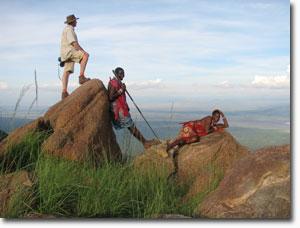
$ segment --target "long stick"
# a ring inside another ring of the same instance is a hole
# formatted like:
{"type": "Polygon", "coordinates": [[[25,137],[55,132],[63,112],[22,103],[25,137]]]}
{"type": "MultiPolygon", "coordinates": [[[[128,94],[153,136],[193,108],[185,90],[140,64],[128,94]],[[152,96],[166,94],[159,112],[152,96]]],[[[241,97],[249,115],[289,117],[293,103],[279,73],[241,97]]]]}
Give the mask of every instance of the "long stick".
{"type": "Polygon", "coordinates": [[[156,138],[159,140],[159,137],[158,136],[152,128],[146,119],[141,111],[137,105],[134,101],[133,99],[127,90],[125,90],[126,93],[129,97],[135,106],[138,111],[141,115],[144,120],[147,124],[156,138]]]}

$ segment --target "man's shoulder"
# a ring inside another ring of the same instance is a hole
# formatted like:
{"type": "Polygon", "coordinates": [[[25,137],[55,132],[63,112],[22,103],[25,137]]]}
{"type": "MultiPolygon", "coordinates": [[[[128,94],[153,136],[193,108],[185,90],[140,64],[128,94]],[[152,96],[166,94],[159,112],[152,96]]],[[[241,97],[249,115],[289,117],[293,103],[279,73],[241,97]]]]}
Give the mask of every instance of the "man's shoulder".
{"type": "Polygon", "coordinates": [[[118,82],[118,79],[114,77],[112,78],[111,79],[110,77],[109,82],[118,82]]]}
{"type": "Polygon", "coordinates": [[[69,25],[67,25],[64,27],[64,31],[74,31],[74,30],[73,26],[69,25]]]}
{"type": "Polygon", "coordinates": [[[110,78],[109,83],[109,85],[113,86],[117,86],[119,83],[117,79],[115,78],[110,78]]]}
{"type": "Polygon", "coordinates": [[[204,116],[203,120],[211,120],[212,116],[209,115],[205,117],[204,116]]]}
{"type": "Polygon", "coordinates": [[[202,119],[198,120],[198,122],[203,122],[201,123],[205,122],[209,122],[208,121],[210,122],[212,117],[208,115],[208,116],[203,117],[202,119]]]}

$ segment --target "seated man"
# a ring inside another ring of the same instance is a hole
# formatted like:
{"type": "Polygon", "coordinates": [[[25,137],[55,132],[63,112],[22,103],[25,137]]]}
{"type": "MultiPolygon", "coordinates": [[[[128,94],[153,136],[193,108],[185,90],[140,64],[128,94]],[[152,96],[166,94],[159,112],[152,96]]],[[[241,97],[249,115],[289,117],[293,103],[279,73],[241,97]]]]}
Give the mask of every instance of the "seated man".
{"type": "Polygon", "coordinates": [[[213,132],[220,131],[221,131],[225,128],[229,128],[228,122],[225,116],[222,111],[218,110],[214,110],[212,113],[212,116],[206,116],[205,118],[198,120],[181,123],[183,125],[181,129],[180,130],[179,135],[176,139],[172,140],[167,143],[167,153],[171,152],[171,149],[177,150],[184,145],[196,142],[199,142],[201,137],[213,132]],[[220,119],[220,115],[221,117],[222,115],[223,123],[218,123],[220,119]]]}
{"type": "Polygon", "coordinates": [[[113,125],[116,130],[127,128],[131,133],[134,136],[141,142],[146,149],[156,144],[161,143],[157,140],[146,140],[134,124],[129,112],[129,108],[126,99],[126,88],[125,84],[121,82],[125,75],[123,68],[118,67],[112,72],[115,74],[115,78],[110,79],[108,86],[108,91],[110,103],[110,110],[112,114],[112,121],[113,125]]]}

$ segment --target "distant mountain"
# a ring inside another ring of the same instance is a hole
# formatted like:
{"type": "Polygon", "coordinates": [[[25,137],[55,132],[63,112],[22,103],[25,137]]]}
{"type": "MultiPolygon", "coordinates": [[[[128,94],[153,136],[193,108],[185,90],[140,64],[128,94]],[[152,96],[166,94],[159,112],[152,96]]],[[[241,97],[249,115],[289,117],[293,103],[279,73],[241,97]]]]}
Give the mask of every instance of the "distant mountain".
{"type": "Polygon", "coordinates": [[[243,111],[227,112],[227,114],[232,116],[247,115],[261,115],[270,116],[285,117],[289,117],[290,115],[290,107],[289,105],[285,105],[283,106],[279,106],[262,109],[257,109],[253,110],[243,111]]]}
{"type": "Polygon", "coordinates": [[[9,132],[8,133],[14,129],[22,126],[27,123],[28,123],[33,120],[32,119],[16,118],[12,120],[11,118],[4,117],[0,117],[0,129],[5,132],[9,132]]]}
{"type": "MultiPolygon", "coordinates": [[[[259,108],[251,110],[233,111],[229,111],[223,110],[225,115],[232,116],[241,116],[250,115],[254,116],[257,115],[266,116],[285,117],[289,117],[290,115],[290,107],[289,103],[284,105],[276,106],[263,108],[259,108]]],[[[185,115],[198,117],[205,116],[211,114],[212,110],[172,110],[174,111],[167,110],[163,110],[157,109],[159,110],[151,109],[143,109],[143,112],[147,114],[152,120],[153,118],[151,117],[162,116],[168,117],[171,116],[187,116],[185,115]]],[[[135,109],[134,109],[130,111],[133,113],[136,113],[135,109]]]]}

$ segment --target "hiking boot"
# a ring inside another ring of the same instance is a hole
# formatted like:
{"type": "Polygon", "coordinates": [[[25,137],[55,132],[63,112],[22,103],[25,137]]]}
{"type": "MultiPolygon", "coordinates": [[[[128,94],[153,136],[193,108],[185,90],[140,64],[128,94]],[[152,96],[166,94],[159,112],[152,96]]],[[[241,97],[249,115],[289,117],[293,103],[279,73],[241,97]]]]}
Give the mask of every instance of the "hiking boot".
{"type": "Polygon", "coordinates": [[[90,80],[92,79],[88,78],[84,77],[86,76],[79,76],[79,84],[81,85],[85,83],[90,80]]]}
{"type": "Polygon", "coordinates": [[[61,95],[62,99],[62,100],[66,98],[66,97],[70,95],[69,94],[66,90],[65,92],[62,92],[62,97],[61,95]]]}

